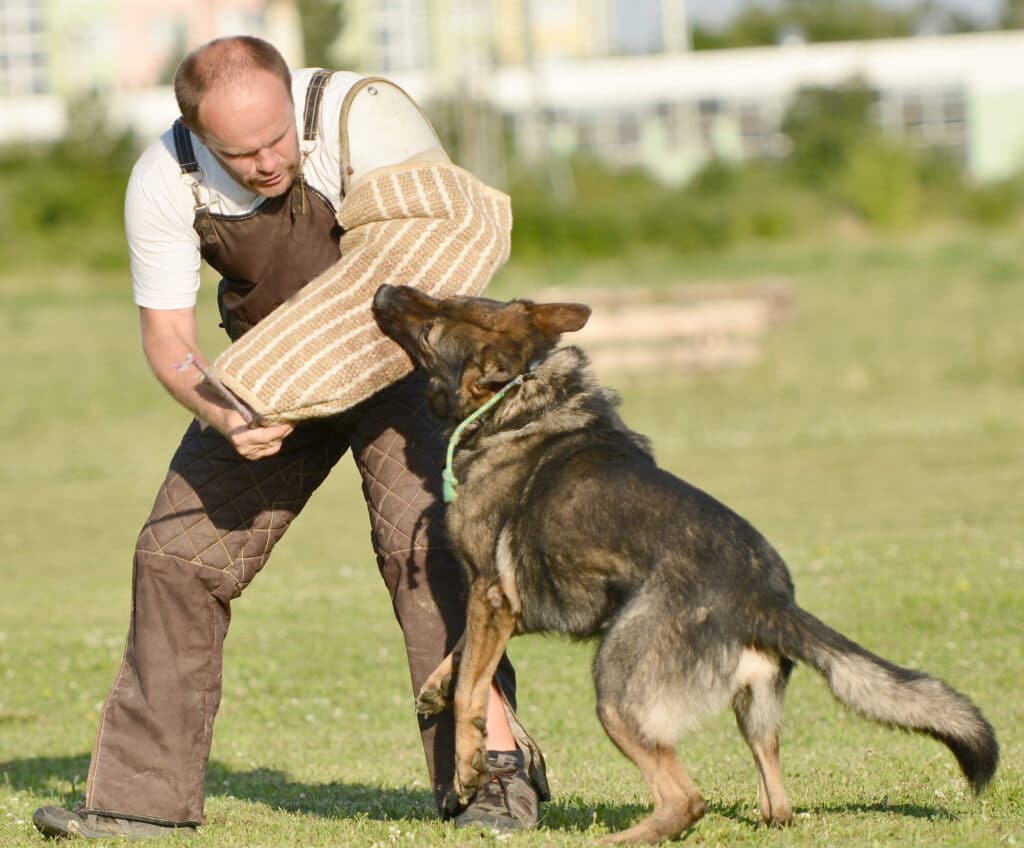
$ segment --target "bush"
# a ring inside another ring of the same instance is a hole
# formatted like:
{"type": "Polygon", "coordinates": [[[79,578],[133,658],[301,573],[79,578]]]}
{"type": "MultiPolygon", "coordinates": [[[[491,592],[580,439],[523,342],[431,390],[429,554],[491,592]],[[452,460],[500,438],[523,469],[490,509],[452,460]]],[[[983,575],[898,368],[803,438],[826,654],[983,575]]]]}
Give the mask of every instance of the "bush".
{"type": "Polygon", "coordinates": [[[108,270],[126,267],[127,255],[123,232],[123,205],[125,188],[137,150],[132,135],[111,133],[105,122],[106,110],[96,97],[82,97],[69,112],[69,130],[64,142],[33,148],[10,148],[0,154],[0,191],[6,199],[0,214],[0,261],[24,266],[69,266],[84,270],[108,270]]]}
{"type": "Polygon", "coordinates": [[[3,225],[0,229],[0,261],[21,266],[46,265],[67,265],[88,270],[105,270],[125,266],[127,259],[123,230],[123,199],[129,171],[112,167],[109,161],[68,156],[62,148],[57,147],[40,152],[10,151],[0,161],[0,189],[6,198],[3,225]]]}
{"type": "Polygon", "coordinates": [[[982,185],[970,186],[964,189],[963,213],[965,218],[973,223],[988,226],[996,226],[1012,223],[1020,211],[1024,194],[1024,187],[1019,177],[982,185]]]}
{"type": "Polygon", "coordinates": [[[870,111],[874,96],[865,83],[855,80],[835,88],[807,87],[797,92],[784,118],[782,129],[790,142],[791,150],[786,162],[788,168],[798,182],[819,190],[833,188],[837,176],[846,167],[851,151],[866,138],[876,133],[870,122],[870,111]]]}
{"type": "Polygon", "coordinates": [[[865,221],[883,228],[903,227],[915,222],[921,209],[922,189],[919,174],[919,162],[915,151],[907,146],[876,137],[863,139],[846,154],[844,165],[837,178],[839,195],[849,203],[865,221]]]}
{"type": "Polygon", "coordinates": [[[783,239],[816,227],[821,222],[820,205],[806,188],[794,186],[783,169],[774,165],[737,165],[717,161],[707,164],[686,187],[675,189],[662,186],[637,171],[618,175],[584,161],[571,163],[575,195],[570,203],[557,204],[535,178],[519,181],[509,188],[513,201],[515,254],[519,258],[599,259],[655,247],[683,255],[705,250],[719,250],[746,238],[783,239]]]}

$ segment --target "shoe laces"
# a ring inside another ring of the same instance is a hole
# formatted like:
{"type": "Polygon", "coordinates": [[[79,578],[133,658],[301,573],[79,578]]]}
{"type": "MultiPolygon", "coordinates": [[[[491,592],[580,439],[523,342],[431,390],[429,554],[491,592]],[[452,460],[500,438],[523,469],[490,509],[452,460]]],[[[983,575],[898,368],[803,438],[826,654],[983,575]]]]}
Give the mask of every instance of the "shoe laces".
{"type": "Polygon", "coordinates": [[[508,794],[508,785],[511,780],[517,777],[519,770],[518,764],[512,763],[502,766],[488,764],[489,775],[488,779],[478,790],[479,795],[492,795],[496,797],[500,796],[501,801],[506,808],[510,809],[508,794]]]}

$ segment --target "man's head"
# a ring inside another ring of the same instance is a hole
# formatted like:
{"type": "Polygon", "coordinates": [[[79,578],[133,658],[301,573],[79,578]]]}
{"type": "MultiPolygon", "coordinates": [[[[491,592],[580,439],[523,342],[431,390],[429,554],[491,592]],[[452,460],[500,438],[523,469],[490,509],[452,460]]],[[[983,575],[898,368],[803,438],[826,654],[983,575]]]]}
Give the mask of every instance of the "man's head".
{"type": "Polygon", "coordinates": [[[291,89],[291,74],[283,57],[272,45],[258,38],[239,36],[217,39],[196,49],[182,61],[175,75],[175,93],[184,122],[204,143],[237,183],[254,192],[269,197],[285,194],[299,171],[300,155],[291,89]]]}

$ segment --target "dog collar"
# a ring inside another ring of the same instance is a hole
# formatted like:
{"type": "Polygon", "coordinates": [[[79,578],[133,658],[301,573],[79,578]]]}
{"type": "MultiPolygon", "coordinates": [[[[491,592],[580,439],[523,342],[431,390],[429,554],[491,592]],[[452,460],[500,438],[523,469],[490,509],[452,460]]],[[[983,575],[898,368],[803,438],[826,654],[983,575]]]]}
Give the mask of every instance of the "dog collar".
{"type": "Polygon", "coordinates": [[[457,426],[451,436],[448,443],[445,467],[442,474],[443,488],[443,499],[445,503],[452,503],[457,497],[456,489],[458,482],[453,470],[453,461],[454,451],[466,427],[475,421],[502,400],[506,393],[514,387],[522,384],[527,377],[532,376],[536,364],[531,364],[530,369],[525,373],[519,375],[504,386],[479,408],[472,413],[457,426]]]}

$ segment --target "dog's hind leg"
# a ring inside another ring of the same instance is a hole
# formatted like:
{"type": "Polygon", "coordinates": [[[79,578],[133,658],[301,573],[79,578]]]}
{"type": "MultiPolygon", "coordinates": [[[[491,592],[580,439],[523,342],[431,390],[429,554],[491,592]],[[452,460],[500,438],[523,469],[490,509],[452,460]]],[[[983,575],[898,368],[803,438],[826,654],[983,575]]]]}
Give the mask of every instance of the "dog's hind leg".
{"type": "Polygon", "coordinates": [[[638,767],[651,789],[654,802],[653,814],[626,830],[601,839],[600,844],[653,843],[675,838],[701,818],[705,811],[705,801],[679,759],[673,744],[663,742],[655,743],[643,737],[620,713],[617,708],[606,703],[598,703],[598,715],[608,735],[622,753],[638,767]]]}
{"type": "Polygon", "coordinates": [[[783,786],[779,754],[779,740],[783,709],[783,695],[793,663],[749,647],[742,653],[736,674],[737,688],[733,696],[732,703],[738,726],[753,754],[759,778],[759,801],[760,813],[765,824],[778,827],[791,824],[793,816],[791,805],[783,786]]]}

